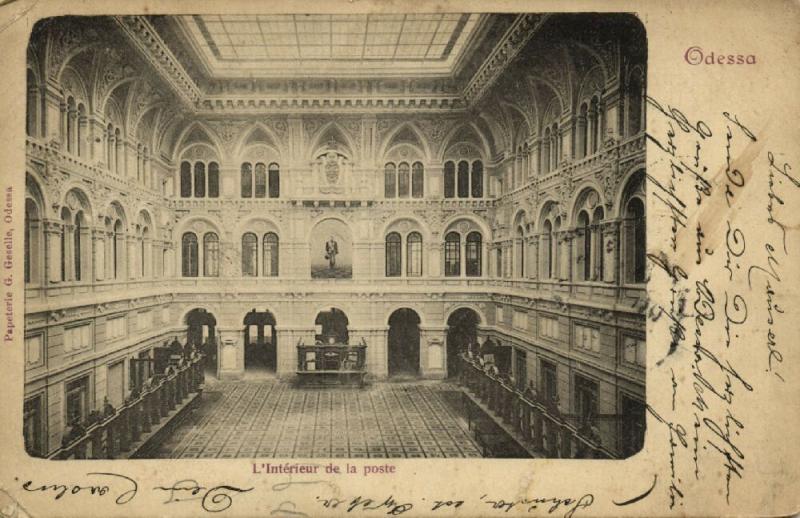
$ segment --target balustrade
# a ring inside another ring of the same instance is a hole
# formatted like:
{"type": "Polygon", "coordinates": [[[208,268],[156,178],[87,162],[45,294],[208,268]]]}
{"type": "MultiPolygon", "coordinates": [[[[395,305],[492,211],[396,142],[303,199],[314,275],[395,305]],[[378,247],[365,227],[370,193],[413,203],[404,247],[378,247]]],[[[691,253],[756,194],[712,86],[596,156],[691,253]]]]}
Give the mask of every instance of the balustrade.
{"type": "Polygon", "coordinates": [[[188,362],[176,368],[147,387],[136,397],[89,427],[80,435],[50,455],[49,459],[111,459],[126,455],[137,441],[152,431],[155,426],[190,395],[199,391],[203,383],[202,355],[197,354],[188,362]]]}
{"type": "Polygon", "coordinates": [[[571,458],[582,457],[605,458],[616,458],[616,455],[591,438],[583,435],[567,416],[558,415],[542,401],[534,400],[526,393],[521,392],[501,378],[484,371],[481,364],[461,355],[462,367],[460,372],[459,381],[471,394],[480,401],[493,413],[493,417],[502,421],[511,428],[518,437],[530,448],[552,458],[571,458]]]}

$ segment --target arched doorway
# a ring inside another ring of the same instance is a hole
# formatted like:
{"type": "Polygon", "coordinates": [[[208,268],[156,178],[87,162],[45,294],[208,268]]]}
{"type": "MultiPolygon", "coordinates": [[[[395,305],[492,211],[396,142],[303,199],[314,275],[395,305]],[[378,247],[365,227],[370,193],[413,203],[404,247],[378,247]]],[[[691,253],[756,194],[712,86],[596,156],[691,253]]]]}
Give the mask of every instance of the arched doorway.
{"type": "Polygon", "coordinates": [[[315,319],[315,328],[316,326],[315,336],[316,342],[322,344],[345,344],[349,343],[348,318],[344,312],[336,308],[320,312],[315,319]]]}
{"type": "Polygon", "coordinates": [[[402,308],[393,312],[389,318],[388,347],[388,376],[405,375],[418,376],[420,365],[420,318],[416,312],[410,309],[402,308]]]}
{"type": "Polygon", "coordinates": [[[480,318],[474,310],[467,308],[460,308],[453,312],[448,318],[447,323],[448,327],[447,336],[447,376],[452,377],[457,376],[459,372],[460,362],[459,356],[471,345],[477,343],[477,327],[480,322],[480,318]]]}
{"type": "Polygon", "coordinates": [[[274,316],[268,311],[258,311],[254,309],[247,313],[243,320],[244,328],[244,344],[245,348],[244,365],[246,370],[275,372],[277,363],[277,339],[275,327],[276,323],[274,316]]]}
{"type": "Polygon", "coordinates": [[[217,362],[216,320],[213,314],[202,308],[196,308],[187,313],[185,320],[187,327],[187,346],[197,347],[205,355],[204,360],[204,364],[206,368],[216,372],[217,362]]]}

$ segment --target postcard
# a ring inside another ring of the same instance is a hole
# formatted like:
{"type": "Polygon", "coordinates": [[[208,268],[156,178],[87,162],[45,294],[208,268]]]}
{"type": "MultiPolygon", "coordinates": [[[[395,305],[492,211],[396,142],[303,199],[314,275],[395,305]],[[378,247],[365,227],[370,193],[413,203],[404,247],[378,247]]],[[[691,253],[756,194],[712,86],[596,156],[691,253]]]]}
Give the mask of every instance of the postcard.
{"type": "Polygon", "coordinates": [[[669,1],[256,2],[0,0],[0,77],[3,319],[1,516],[421,516],[768,516],[800,513],[800,454],[796,448],[800,387],[790,368],[798,363],[800,251],[800,129],[800,4],[792,1],[669,1]]]}

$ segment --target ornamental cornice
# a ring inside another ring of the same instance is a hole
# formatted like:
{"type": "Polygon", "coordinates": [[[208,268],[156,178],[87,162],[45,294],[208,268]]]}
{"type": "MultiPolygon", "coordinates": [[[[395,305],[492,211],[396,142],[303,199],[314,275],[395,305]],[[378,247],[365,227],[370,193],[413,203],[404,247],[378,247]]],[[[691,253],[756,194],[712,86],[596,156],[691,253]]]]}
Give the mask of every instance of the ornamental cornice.
{"type": "Polygon", "coordinates": [[[113,18],[126,36],[127,36],[144,59],[148,61],[163,78],[178,94],[182,101],[188,105],[196,105],[202,97],[200,89],[161,38],[155,29],[144,16],[117,16],[113,18]]]}
{"type": "Polygon", "coordinates": [[[321,95],[309,97],[206,96],[198,103],[196,112],[199,116],[224,113],[257,114],[267,111],[271,113],[325,113],[346,110],[350,115],[361,112],[372,113],[422,111],[444,111],[449,113],[465,109],[462,98],[456,95],[404,96],[330,96],[321,95]]]}
{"type": "Polygon", "coordinates": [[[462,95],[468,105],[472,105],[481,98],[533,36],[550,15],[546,14],[520,14],[504,35],[489,57],[478,70],[465,88],[462,95]]]}

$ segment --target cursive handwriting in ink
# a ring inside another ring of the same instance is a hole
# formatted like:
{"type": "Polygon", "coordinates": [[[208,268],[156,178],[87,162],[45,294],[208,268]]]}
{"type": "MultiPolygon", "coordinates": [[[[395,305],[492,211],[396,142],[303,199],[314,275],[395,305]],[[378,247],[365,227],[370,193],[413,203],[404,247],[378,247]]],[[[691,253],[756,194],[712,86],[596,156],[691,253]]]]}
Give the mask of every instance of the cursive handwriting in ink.
{"type": "Polygon", "coordinates": [[[490,498],[485,494],[480,497],[480,500],[485,502],[493,510],[497,510],[506,513],[516,508],[520,509],[524,508],[526,512],[530,513],[535,510],[540,506],[547,506],[547,511],[549,515],[560,509],[564,511],[564,518],[571,518],[578,510],[589,508],[594,502],[594,494],[587,493],[578,498],[570,497],[565,498],[551,497],[544,497],[509,500],[490,498]]]}
{"type": "Polygon", "coordinates": [[[85,476],[104,477],[111,477],[117,481],[121,487],[117,487],[111,482],[100,484],[96,484],[82,485],[78,483],[63,484],[65,483],[36,484],[31,480],[25,481],[22,485],[23,490],[30,492],[52,493],[54,500],[59,500],[66,495],[76,495],[85,494],[102,497],[107,495],[116,496],[115,501],[116,505],[123,505],[128,503],[136,496],[138,489],[138,483],[133,479],[121,474],[101,472],[90,472],[85,476]],[[125,489],[123,492],[119,489],[125,489]]]}
{"type": "Polygon", "coordinates": [[[653,482],[649,488],[642,493],[625,501],[619,502],[612,500],[613,503],[618,506],[624,506],[631,505],[640,501],[649,496],[655,487],[657,482],[658,476],[657,474],[654,474],[653,482]]]}
{"type": "Polygon", "coordinates": [[[240,488],[228,485],[219,485],[211,487],[207,487],[201,486],[195,479],[185,479],[176,482],[170,486],[157,486],[152,489],[156,490],[160,490],[168,493],[168,498],[162,503],[166,504],[196,500],[200,500],[202,509],[208,512],[221,512],[231,507],[233,500],[233,495],[252,491],[253,487],[247,488],[240,488]]]}
{"type": "Polygon", "coordinates": [[[338,509],[340,505],[345,508],[347,513],[351,513],[355,511],[385,511],[386,515],[397,516],[409,511],[413,508],[413,504],[409,502],[401,503],[396,500],[391,495],[382,501],[379,499],[375,499],[358,496],[351,499],[315,497],[325,509],[338,509]]]}

